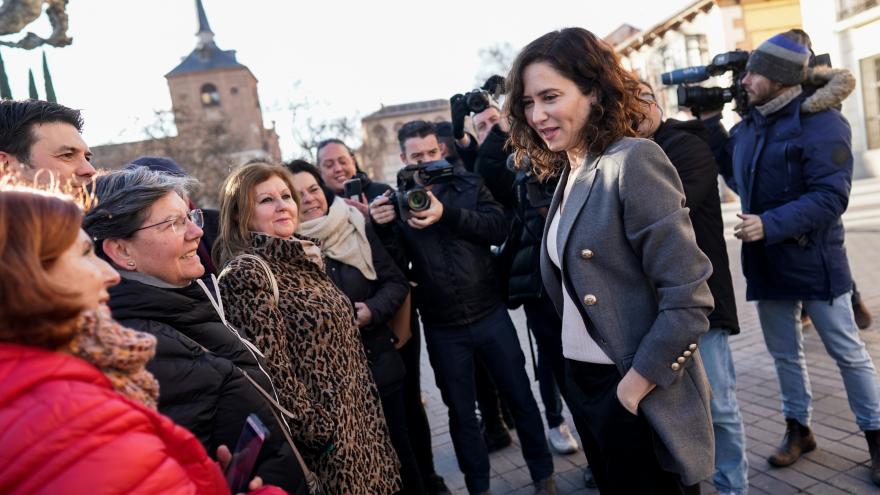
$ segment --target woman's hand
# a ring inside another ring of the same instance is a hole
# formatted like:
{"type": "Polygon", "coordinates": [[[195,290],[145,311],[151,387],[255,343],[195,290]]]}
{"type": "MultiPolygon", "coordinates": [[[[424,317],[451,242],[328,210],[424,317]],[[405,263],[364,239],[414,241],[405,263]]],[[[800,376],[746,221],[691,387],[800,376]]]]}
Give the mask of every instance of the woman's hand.
{"type": "Polygon", "coordinates": [[[372,314],[370,310],[366,304],[362,302],[355,302],[354,306],[356,313],[356,322],[359,328],[364,328],[372,322],[372,314]]]}
{"type": "Polygon", "coordinates": [[[634,415],[638,415],[638,407],[642,399],[657,386],[648,380],[636,371],[635,368],[630,368],[618,384],[616,392],[618,400],[623,406],[627,410],[634,415]]]}
{"type": "MultiPolygon", "coordinates": [[[[232,454],[226,445],[219,445],[216,452],[217,463],[222,473],[225,473],[232,459],[232,454]]],[[[255,476],[248,485],[248,490],[253,491],[261,489],[263,485],[262,479],[258,476],[255,476]]],[[[241,495],[240,493],[235,495],[241,495]]]]}
{"type": "Polygon", "coordinates": [[[366,220],[370,220],[370,215],[369,204],[366,198],[365,194],[362,193],[359,200],[354,200],[347,198],[342,199],[347,205],[355,207],[359,211],[360,211],[366,220]]]}

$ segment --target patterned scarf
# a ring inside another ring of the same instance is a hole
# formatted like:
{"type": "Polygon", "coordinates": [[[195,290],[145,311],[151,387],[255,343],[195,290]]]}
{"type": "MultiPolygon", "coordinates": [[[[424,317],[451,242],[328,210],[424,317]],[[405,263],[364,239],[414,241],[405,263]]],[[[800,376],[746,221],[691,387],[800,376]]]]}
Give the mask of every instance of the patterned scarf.
{"type": "Polygon", "coordinates": [[[316,238],[321,241],[321,248],[327,257],[357,268],[367,280],[376,280],[377,276],[373,263],[371,248],[365,230],[365,218],[360,212],[337,197],[330,206],[327,215],[314,219],[302,222],[297,231],[300,235],[316,238]]]}
{"type": "Polygon", "coordinates": [[[156,410],[160,384],[144,366],[155,355],[156,341],[154,336],[127,328],[114,321],[106,307],[96,310],[85,311],[81,316],[77,333],[72,342],[68,344],[66,351],[94,365],[109,379],[115,391],[152,409],[156,410]]]}

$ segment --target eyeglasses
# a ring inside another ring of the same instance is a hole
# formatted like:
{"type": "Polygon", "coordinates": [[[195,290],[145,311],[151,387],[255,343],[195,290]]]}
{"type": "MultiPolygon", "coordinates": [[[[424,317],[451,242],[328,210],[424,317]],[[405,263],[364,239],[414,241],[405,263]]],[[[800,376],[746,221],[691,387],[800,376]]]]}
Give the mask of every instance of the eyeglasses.
{"type": "Polygon", "coordinates": [[[181,235],[185,233],[187,219],[201,229],[204,224],[204,217],[201,209],[193,209],[184,216],[179,216],[153,224],[136,229],[134,232],[154,227],[168,223],[171,224],[171,230],[176,234],[181,235]]]}

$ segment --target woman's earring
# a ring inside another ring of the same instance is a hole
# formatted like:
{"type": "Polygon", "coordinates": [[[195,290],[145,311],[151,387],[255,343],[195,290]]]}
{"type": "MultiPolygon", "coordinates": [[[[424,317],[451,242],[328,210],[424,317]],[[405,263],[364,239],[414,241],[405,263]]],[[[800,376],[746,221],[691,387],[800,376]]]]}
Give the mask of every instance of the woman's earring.
{"type": "Polygon", "coordinates": [[[130,260],[126,262],[127,266],[132,267],[132,268],[135,267],[135,262],[131,260],[130,260]]]}

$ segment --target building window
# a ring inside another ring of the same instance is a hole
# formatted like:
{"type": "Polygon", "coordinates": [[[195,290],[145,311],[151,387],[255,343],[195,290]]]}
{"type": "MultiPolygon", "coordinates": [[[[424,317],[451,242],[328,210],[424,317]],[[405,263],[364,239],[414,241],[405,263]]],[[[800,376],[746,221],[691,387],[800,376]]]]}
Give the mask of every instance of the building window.
{"type": "Polygon", "coordinates": [[[204,106],[216,106],[220,104],[220,96],[219,92],[216,87],[212,84],[208,83],[201,87],[201,101],[204,106]]]}
{"type": "Polygon", "coordinates": [[[865,124],[867,136],[867,145],[868,149],[873,149],[880,148],[880,55],[860,60],[862,84],[865,124]]]}
{"type": "Polygon", "coordinates": [[[853,16],[864,11],[877,6],[880,2],[877,0],[837,0],[836,5],[837,9],[837,20],[839,21],[853,16]]]}
{"type": "Polygon", "coordinates": [[[706,36],[702,35],[688,35],[685,39],[685,45],[687,61],[688,66],[697,66],[706,64],[708,61],[706,36]]]}

